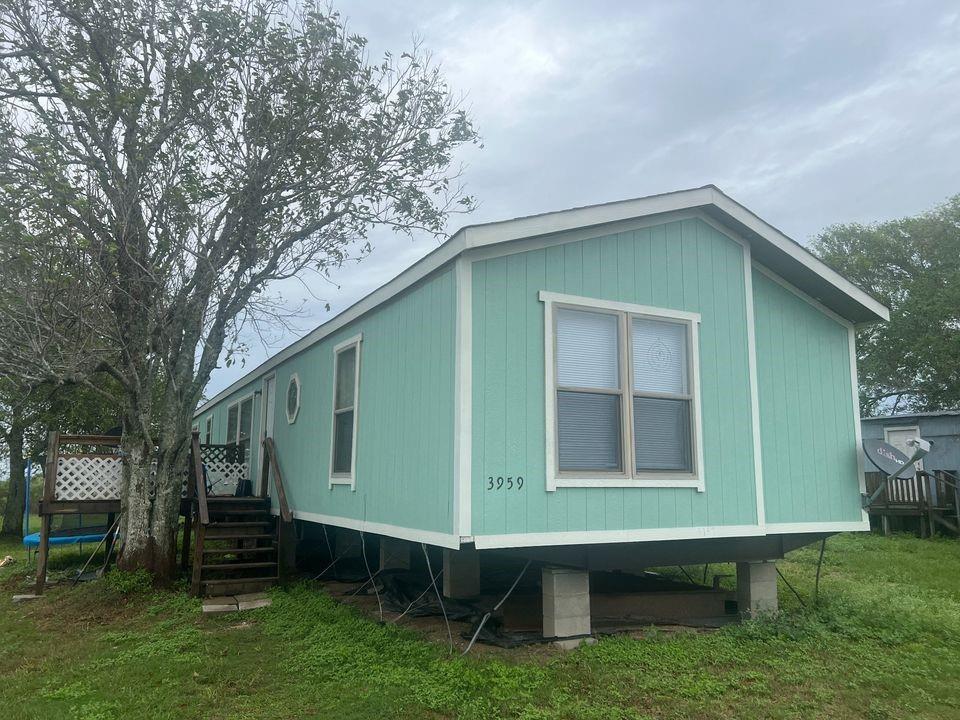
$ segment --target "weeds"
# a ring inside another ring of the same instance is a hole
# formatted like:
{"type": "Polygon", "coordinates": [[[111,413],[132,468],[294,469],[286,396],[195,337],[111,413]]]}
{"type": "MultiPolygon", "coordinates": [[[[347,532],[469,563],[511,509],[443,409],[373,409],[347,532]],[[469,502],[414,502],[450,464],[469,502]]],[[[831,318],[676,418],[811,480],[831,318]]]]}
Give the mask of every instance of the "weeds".
{"type": "MultiPolygon", "coordinates": [[[[378,624],[306,583],[272,591],[273,605],[242,616],[203,618],[197,601],[182,591],[156,591],[143,574],[110,572],[101,582],[51,590],[44,599],[25,606],[0,605],[0,675],[0,703],[8,718],[159,718],[420,717],[624,720],[662,720],[686,718],[832,718],[870,720],[903,717],[934,719],[960,717],[960,543],[858,535],[837,537],[828,542],[819,606],[802,608],[781,586],[782,615],[706,633],[651,631],[605,638],[599,644],[569,653],[524,650],[450,658],[444,644],[427,642],[411,630],[378,624]]],[[[801,549],[780,564],[785,574],[806,598],[811,596],[817,550],[801,549]]],[[[0,576],[6,588],[28,580],[29,573],[23,567],[0,576]]],[[[717,566],[715,573],[728,574],[732,568],[717,566]]]]}

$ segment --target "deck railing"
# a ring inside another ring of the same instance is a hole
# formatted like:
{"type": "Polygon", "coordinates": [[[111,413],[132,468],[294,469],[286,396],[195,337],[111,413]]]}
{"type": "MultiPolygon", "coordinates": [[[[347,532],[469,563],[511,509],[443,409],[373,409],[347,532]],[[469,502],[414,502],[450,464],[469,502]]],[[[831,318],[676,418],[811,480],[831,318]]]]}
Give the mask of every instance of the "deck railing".
{"type": "Polygon", "coordinates": [[[123,458],[116,450],[120,443],[120,438],[115,436],[61,434],[55,431],[50,434],[44,480],[43,502],[48,504],[62,502],[110,501],[119,499],[122,483],[123,458]],[[112,448],[114,452],[106,452],[112,448]]]}
{"type": "Polygon", "coordinates": [[[950,508],[955,506],[958,498],[957,485],[952,474],[944,471],[936,471],[932,472],[918,471],[914,477],[906,479],[899,478],[888,481],[881,473],[871,472],[865,474],[867,496],[871,495],[881,484],[886,483],[885,487],[871,507],[877,509],[885,507],[908,508],[916,508],[919,512],[929,508],[950,508]]]}
{"type": "Polygon", "coordinates": [[[291,522],[293,518],[289,506],[277,456],[276,446],[272,438],[268,436],[262,441],[263,453],[263,465],[262,472],[264,478],[272,478],[277,494],[277,499],[282,520],[287,523],[291,522]]]}

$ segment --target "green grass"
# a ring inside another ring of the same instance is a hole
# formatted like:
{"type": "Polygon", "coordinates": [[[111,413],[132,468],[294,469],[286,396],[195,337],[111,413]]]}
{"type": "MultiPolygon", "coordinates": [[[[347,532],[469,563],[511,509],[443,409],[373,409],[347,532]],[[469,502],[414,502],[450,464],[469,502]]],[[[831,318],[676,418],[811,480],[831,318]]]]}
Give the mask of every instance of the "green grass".
{"type": "MultiPolygon", "coordinates": [[[[154,592],[141,578],[117,575],[73,588],[54,588],[42,599],[14,607],[8,599],[27,582],[22,550],[0,544],[0,556],[13,553],[19,561],[0,575],[0,703],[6,720],[25,718],[434,718],[866,718],[960,718],[960,541],[849,535],[828,540],[819,610],[804,610],[781,584],[782,614],[778,620],[749,623],[710,633],[650,631],[638,637],[617,636],[570,653],[535,648],[516,651],[485,651],[465,659],[450,659],[444,646],[403,628],[382,626],[304,583],[273,591],[273,606],[239,615],[201,617],[198,603],[182,592],[154,592]]],[[[816,548],[794,551],[780,567],[806,599],[812,593],[816,548]]],[[[77,558],[57,553],[52,567],[63,568],[77,558]]]]}

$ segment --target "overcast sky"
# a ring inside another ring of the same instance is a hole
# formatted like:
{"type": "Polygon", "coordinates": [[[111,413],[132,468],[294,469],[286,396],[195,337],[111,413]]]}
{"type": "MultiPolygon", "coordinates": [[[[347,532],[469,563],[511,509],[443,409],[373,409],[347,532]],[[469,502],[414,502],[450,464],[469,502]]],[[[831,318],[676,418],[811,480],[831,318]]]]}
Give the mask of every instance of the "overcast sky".
{"type": "MultiPolygon", "coordinates": [[[[626,2],[420,2],[363,0],[336,4],[353,31],[368,38],[373,59],[388,48],[400,53],[416,34],[440,62],[453,89],[465,95],[485,145],[462,155],[468,189],[482,204],[474,214],[451,219],[450,234],[462,225],[657,193],[712,183],[802,244],[832,223],[881,220],[920,212],[960,192],[960,2],[626,2]]],[[[379,286],[437,246],[433,238],[408,239],[374,231],[374,252],[364,263],[343,268],[332,284],[308,278],[316,299],[294,284],[281,289],[290,306],[307,299],[295,332],[278,332],[270,348],[251,338],[244,365],[216,370],[206,393],[210,397],[283,347],[379,286]]]]}

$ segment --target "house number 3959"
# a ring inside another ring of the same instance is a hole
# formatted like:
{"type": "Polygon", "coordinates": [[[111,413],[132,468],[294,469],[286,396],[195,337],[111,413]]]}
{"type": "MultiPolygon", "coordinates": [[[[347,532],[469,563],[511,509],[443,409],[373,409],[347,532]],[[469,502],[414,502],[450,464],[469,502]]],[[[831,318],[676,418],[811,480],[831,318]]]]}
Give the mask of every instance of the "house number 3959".
{"type": "Polygon", "coordinates": [[[522,489],[524,482],[523,476],[510,476],[506,477],[502,476],[487,476],[487,490],[518,490],[522,489]]]}

